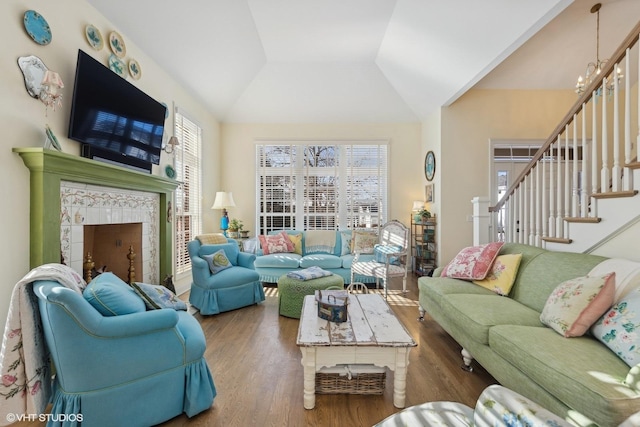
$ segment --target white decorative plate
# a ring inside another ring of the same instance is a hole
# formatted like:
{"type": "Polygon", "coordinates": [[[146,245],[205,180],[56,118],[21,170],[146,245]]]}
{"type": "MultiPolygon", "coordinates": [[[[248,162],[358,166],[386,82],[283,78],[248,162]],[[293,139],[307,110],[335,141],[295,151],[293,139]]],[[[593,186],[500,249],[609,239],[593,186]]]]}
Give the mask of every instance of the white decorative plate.
{"type": "Polygon", "coordinates": [[[127,65],[119,58],[114,54],[111,54],[108,60],[109,68],[114,72],[124,78],[126,78],[126,73],[127,65]]]}
{"type": "Polygon", "coordinates": [[[112,51],[117,57],[122,58],[126,55],[126,46],[122,37],[118,32],[112,31],[109,36],[109,44],[112,51]]]}
{"type": "Polygon", "coordinates": [[[128,63],[128,67],[129,73],[134,80],[136,80],[140,79],[141,75],[141,69],[139,63],[134,59],[130,59],[128,63]]]}
{"type": "Polygon", "coordinates": [[[100,50],[104,47],[104,42],[103,37],[101,33],[97,28],[90,24],[85,27],[85,35],[88,42],[91,47],[96,50],[100,50]]]}

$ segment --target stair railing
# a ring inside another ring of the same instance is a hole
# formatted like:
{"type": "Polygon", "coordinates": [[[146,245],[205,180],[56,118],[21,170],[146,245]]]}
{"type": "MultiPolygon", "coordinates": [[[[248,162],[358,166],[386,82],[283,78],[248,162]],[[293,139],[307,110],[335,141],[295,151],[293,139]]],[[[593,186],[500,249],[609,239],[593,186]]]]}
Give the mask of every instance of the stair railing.
{"type": "Polygon", "coordinates": [[[631,134],[632,121],[635,121],[637,143],[640,143],[640,97],[638,91],[640,76],[640,57],[638,46],[640,27],[639,21],[593,81],[587,85],[578,99],[497,204],[489,209],[493,216],[493,239],[540,246],[545,242],[571,243],[566,224],[570,222],[598,222],[597,201],[602,198],[632,196],[636,193],[630,169],[640,166],[632,157],[633,145],[631,134]],[[636,68],[636,73],[634,81],[638,100],[637,117],[632,118],[631,99],[631,70],[636,68]],[[638,64],[631,68],[631,55],[638,56],[638,64]]]}

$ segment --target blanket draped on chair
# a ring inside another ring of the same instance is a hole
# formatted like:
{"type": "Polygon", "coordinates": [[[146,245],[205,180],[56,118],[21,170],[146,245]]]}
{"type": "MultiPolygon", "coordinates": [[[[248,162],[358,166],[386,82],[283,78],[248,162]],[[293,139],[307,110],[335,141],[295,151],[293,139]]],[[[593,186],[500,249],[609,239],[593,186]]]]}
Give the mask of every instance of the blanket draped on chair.
{"type": "MultiPolygon", "coordinates": [[[[38,280],[53,280],[81,294],[86,284],[80,275],[65,265],[51,263],[34,268],[19,281],[13,289],[0,354],[0,413],[7,414],[42,414],[51,397],[50,365],[40,318],[37,298],[33,292],[31,283],[38,280]]],[[[2,417],[0,425],[7,425],[8,420],[2,417]]]]}
{"type": "Polygon", "coordinates": [[[305,241],[305,253],[311,253],[320,252],[333,253],[336,241],[336,232],[333,230],[310,230],[306,232],[305,241]]]}

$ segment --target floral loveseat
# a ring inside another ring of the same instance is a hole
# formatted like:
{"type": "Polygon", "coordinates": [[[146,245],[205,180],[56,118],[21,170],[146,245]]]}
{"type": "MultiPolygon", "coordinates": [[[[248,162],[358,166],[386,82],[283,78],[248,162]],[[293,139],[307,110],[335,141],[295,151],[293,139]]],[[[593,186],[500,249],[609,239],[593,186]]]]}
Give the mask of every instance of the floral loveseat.
{"type": "Polygon", "coordinates": [[[462,346],[467,364],[474,358],[500,383],[577,425],[616,426],[640,410],[640,340],[635,329],[640,326],[640,264],[620,259],[612,259],[586,254],[550,251],[522,244],[504,244],[491,267],[487,281],[452,278],[465,269],[450,271],[449,265],[434,272],[434,277],[423,277],[418,280],[420,307],[462,346]],[[519,257],[519,266],[509,269],[504,257],[519,257]],[[496,285],[511,274],[513,283],[509,290],[496,285]],[[587,289],[590,282],[599,284],[595,293],[587,289]],[[578,307],[576,300],[584,299],[586,307],[578,307]],[[562,316],[578,315],[572,323],[562,316]],[[596,304],[604,307],[603,311],[593,311],[596,304]],[[581,330],[576,330],[577,323],[583,323],[581,330]]]}
{"type": "MultiPolygon", "coordinates": [[[[361,251],[360,260],[371,260],[375,258],[373,254],[374,246],[378,241],[378,235],[372,231],[354,231],[350,230],[334,231],[311,231],[281,230],[271,232],[266,236],[259,236],[261,247],[257,252],[257,256],[254,263],[255,269],[259,274],[261,282],[276,283],[280,276],[284,275],[293,270],[316,266],[341,276],[346,284],[350,283],[351,264],[356,250],[361,251]]],[[[364,283],[375,283],[375,278],[356,275],[355,280],[364,283]]]]}

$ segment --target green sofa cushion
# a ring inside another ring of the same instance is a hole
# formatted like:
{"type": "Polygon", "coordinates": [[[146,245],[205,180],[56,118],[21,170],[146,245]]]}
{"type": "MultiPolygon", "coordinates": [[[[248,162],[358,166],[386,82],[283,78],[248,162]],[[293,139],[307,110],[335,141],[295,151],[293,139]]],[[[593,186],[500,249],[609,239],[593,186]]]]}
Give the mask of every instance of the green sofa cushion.
{"type": "Polygon", "coordinates": [[[599,342],[590,337],[564,338],[551,329],[517,325],[501,325],[491,328],[489,335],[489,344],[492,350],[501,356],[543,388],[553,391],[554,396],[570,407],[582,413],[587,414],[595,421],[603,426],[617,426],[628,416],[640,410],[640,398],[637,393],[626,385],[624,381],[630,367],[599,342]]]}
{"type": "Polygon", "coordinates": [[[509,298],[503,297],[489,291],[493,295],[461,294],[452,294],[444,296],[441,303],[442,309],[456,314],[455,323],[476,340],[485,345],[489,344],[489,330],[496,325],[523,325],[537,327],[544,327],[538,318],[541,314],[509,298]]]}

